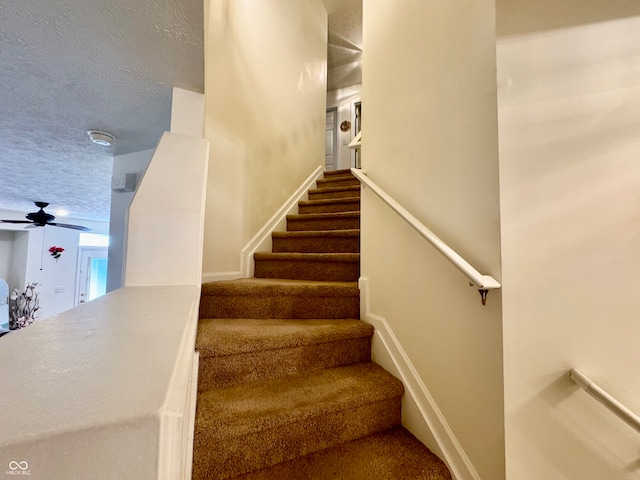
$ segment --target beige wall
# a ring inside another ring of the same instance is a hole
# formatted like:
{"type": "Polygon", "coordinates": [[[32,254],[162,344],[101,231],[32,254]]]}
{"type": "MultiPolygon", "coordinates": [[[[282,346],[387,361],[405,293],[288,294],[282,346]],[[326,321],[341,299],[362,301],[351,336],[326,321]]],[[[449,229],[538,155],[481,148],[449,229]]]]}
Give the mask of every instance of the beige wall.
{"type": "Polygon", "coordinates": [[[204,273],[234,272],[240,269],[240,250],[317,166],[324,164],[324,133],[326,98],[326,70],[327,24],[326,12],[320,0],[277,0],[266,2],[254,2],[247,0],[222,0],[206,3],[205,92],[205,136],[211,143],[205,242],[204,273]]]}
{"type": "MultiPolygon", "coordinates": [[[[492,1],[419,2],[364,0],[363,101],[366,117],[363,140],[363,171],[484,274],[500,278],[500,250],[495,59],[494,6],[492,1]]],[[[501,293],[490,292],[486,307],[482,306],[478,292],[468,286],[467,279],[365,189],[362,201],[362,275],[369,278],[371,312],[385,318],[481,478],[495,480],[504,478],[501,293]]]]}
{"type": "Polygon", "coordinates": [[[640,6],[635,2],[600,2],[596,12],[584,11],[590,3],[574,0],[541,8],[534,2],[498,2],[498,32],[507,33],[498,39],[500,153],[503,265],[506,444],[507,478],[515,480],[544,479],[616,480],[638,478],[638,435],[576,386],[566,374],[571,367],[578,368],[636,412],[640,414],[640,335],[638,281],[640,252],[640,6]],[[566,9],[599,21],[553,30],[566,9]],[[635,5],[635,18],[619,19],[619,11],[635,5]]]}

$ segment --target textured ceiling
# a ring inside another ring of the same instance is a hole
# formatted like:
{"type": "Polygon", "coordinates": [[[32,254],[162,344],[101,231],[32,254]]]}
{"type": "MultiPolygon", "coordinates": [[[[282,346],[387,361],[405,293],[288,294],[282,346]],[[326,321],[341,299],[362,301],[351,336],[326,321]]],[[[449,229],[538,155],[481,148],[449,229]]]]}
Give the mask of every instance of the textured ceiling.
{"type": "Polygon", "coordinates": [[[29,212],[35,210],[32,201],[37,200],[52,203],[51,208],[65,208],[73,218],[108,220],[112,156],[154,147],[163,131],[169,129],[172,86],[203,92],[203,13],[201,0],[112,0],[108,2],[90,2],[79,0],[3,0],[0,4],[0,184],[0,209],[29,212]],[[114,148],[100,147],[89,142],[86,132],[90,128],[106,130],[117,136],[114,148]]]}
{"type": "Polygon", "coordinates": [[[333,90],[361,83],[362,79],[361,70],[362,42],[362,0],[323,0],[328,13],[329,36],[328,41],[328,90],[333,90]]]}
{"type": "MultiPolygon", "coordinates": [[[[12,210],[25,213],[35,211],[33,200],[49,202],[52,214],[58,207],[67,210],[72,218],[108,221],[110,205],[112,156],[153,148],[164,130],[169,130],[172,86],[203,92],[203,0],[112,0],[108,2],[92,2],[81,0],[0,0],[0,156],[0,210],[12,210]],[[87,129],[106,130],[117,137],[114,147],[100,147],[90,143],[86,134],[87,129]]],[[[329,14],[328,90],[361,83],[360,65],[362,37],[362,0],[323,0],[329,14]]]]}

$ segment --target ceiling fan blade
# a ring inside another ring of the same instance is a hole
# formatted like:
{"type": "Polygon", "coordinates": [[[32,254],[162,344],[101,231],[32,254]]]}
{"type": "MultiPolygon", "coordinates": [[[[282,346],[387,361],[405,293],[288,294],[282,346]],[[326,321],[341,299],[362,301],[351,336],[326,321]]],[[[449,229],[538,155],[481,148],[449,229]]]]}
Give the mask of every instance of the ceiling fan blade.
{"type": "Polygon", "coordinates": [[[91,231],[91,229],[90,228],[78,225],[65,224],[61,223],[47,223],[47,225],[55,226],[65,228],[73,229],[83,231],[91,231]]]}
{"type": "Polygon", "coordinates": [[[5,223],[23,224],[28,223],[33,223],[32,221],[26,220],[0,220],[0,222],[5,223]]]}

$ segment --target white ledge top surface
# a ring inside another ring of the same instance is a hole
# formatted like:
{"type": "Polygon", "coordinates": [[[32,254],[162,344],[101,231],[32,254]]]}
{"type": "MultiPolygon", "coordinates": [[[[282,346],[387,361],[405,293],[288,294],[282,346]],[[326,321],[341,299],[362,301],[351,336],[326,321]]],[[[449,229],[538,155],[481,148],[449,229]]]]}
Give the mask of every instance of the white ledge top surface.
{"type": "Polygon", "coordinates": [[[0,447],[62,432],[78,430],[157,415],[164,405],[181,343],[198,306],[199,286],[125,287],[65,312],[4,336],[0,342],[0,447]]]}

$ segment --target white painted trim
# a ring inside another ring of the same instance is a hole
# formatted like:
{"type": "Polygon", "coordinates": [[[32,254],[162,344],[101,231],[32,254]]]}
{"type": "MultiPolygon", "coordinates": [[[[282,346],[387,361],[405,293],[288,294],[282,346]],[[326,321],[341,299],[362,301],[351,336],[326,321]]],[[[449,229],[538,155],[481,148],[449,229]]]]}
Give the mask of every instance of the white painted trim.
{"type": "Polygon", "coordinates": [[[197,332],[200,297],[200,288],[198,288],[189,314],[188,326],[184,331],[180,346],[180,350],[175,363],[165,402],[160,412],[160,434],[158,476],[158,480],[171,480],[175,479],[190,480],[192,459],[193,441],[193,434],[195,419],[195,408],[197,391],[198,357],[195,351],[195,343],[197,332]]]}
{"type": "Polygon", "coordinates": [[[188,413],[188,422],[186,431],[187,435],[185,458],[181,478],[184,480],[192,480],[192,474],[193,452],[195,421],[198,381],[199,363],[199,352],[195,351],[193,357],[193,363],[190,382],[190,393],[188,413]]]}
{"type": "Polygon", "coordinates": [[[203,273],[202,278],[202,283],[227,280],[231,280],[245,277],[242,271],[233,271],[231,272],[217,272],[203,273]]]}
{"type": "Polygon", "coordinates": [[[324,166],[318,166],[314,171],[288,199],[283,204],[280,208],[264,225],[241,250],[241,265],[239,271],[223,272],[204,272],[202,275],[202,283],[252,277],[254,273],[254,264],[252,260],[255,252],[271,251],[272,245],[271,233],[275,231],[286,231],[286,216],[292,214],[297,214],[298,210],[298,202],[308,198],[307,194],[309,189],[313,187],[314,183],[322,176],[325,170],[324,166]]]}
{"type": "Polygon", "coordinates": [[[415,405],[422,418],[407,419],[413,422],[421,420],[425,425],[404,424],[405,420],[403,415],[403,425],[428,446],[445,461],[455,480],[481,480],[477,472],[441,411],[417,372],[385,318],[370,311],[370,300],[369,283],[367,277],[360,277],[359,281],[361,313],[361,319],[374,326],[375,330],[374,340],[372,348],[372,359],[384,367],[394,371],[390,372],[400,377],[405,389],[405,401],[415,405]],[[428,429],[432,438],[437,444],[437,449],[432,448],[418,433],[424,426],[428,429]],[[387,367],[390,359],[392,368],[387,367]]]}
{"type": "Polygon", "coordinates": [[[272,244],[271,233],[275,231],[286,231],[286,216],[290,214],[296,214],[298,211],[298,202],[307,198],[307,192],[323,174],[325,170],[324,166],[318,166],[314,171],[289,198],[285,202],[281,207],[265,224],[241,250],[241,269],[242,275],[246,278],[253,276],[254,264],[252,260],[254,252],[271,251],[272,244]]]}

